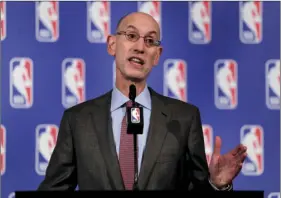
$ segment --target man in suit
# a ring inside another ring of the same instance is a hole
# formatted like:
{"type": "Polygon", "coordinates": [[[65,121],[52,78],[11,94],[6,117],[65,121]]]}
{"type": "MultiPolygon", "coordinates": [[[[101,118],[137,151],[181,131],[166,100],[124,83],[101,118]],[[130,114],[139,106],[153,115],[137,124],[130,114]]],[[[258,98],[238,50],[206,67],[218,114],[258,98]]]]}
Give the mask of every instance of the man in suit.
{"type": "Polygon", "coordinates": [[[119,22],[116,34],[108,36],[107,49],[109,54],[115,57],[116,65],[116,85],[113,89],[101,96],[70,108],[65,111],[61,121],[57,142],[46,171],[46,175],[38,190],[73,190],[78,186],[80,190],[132,190],[134,178],[132,136],[126,133],[126,124],[122,121],[125,116],[125,106],[129,100],[128,95],[130,84],[136,85],[136,103],[143,107],[144,119],[144,125],[143,134],[138,136],[138,186],[139,190],[224,190],[232,190],[232,182],[240,170],[246,155],[246,148],[242,145],[238,145],[235,149],[224,155],[220,155],[221,139],[216,136],[214,152],[209,167],[206,160],[203,135],[200,114],[196,106],[160,95],[147,85],[146,80],[153,67],[157,65],[162,51],[160,40],[160,29],[156,21],[151,16],[144,13],[136,12],[125,16],[119,22]]]}

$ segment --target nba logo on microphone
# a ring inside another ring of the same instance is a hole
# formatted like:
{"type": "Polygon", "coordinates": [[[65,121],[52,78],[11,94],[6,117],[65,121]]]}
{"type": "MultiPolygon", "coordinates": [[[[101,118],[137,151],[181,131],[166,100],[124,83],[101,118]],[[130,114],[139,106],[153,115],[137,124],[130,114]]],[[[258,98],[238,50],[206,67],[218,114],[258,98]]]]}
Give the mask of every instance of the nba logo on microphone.
{"type": "Polygon", "coordinates": [[[213,128],[209,125],[205,124],[203,125],[202,125],[204,141],[206,157],[207,158],[207,162],[209,165],[212,156],[213,150],[213,128]]]}
{"type": "Polygon", "coordinates": [[[87,2],[87,38],[89,42],[94,43],[105,43],[109,34],[110,34],[111,29],[110,28],[111,24],[110,7],[110,2],[106,1],[91,1],[87,2]]]}
{"type": "Polygon", "coordinates": [[[131,122],[134,123],[140,123],[140,109],[138,108],[131,108],[131,122]]]}
{"type": "Polygon", "coordinates": [[[0,148],[1,153],[0,158],[0,164],[1,176],[5,173],[6,169],[6,130],[5,126],[1,124],[0,127],[0,144],[1,148],[0,148]]]}
{"type": "Polygon", "coordinates": [[[191,43],[196,44],[206,44],[210,43],[211,39],[212,26],[211,7],[211,2],[209,1],[191,1],[193,2],[189,2],[189,28],[188,26],[189,32],[189,39],[191,43]]]}
{"type": "Polygon", "coordinates": [[[150,1],[139,1],[138,4],[138,10],[139,12],[143,12],[148,14],[152,16],[157,22],[158,23],[160,28],[160,32],[162,32],[161,29],[161,3],[160,1],[156,1],[152,0],[150,1]]]}
{"type": "Polygon", "coordinates": [[[52,154],[56,144],[57,140],[58,131],[58,127],[56,125],[52,124],[41,124],[36,127],[36,136],[35,157],[35,169],[37,174],[40,175],[45,175],[45,172],[52,154]]]}
{"type": "Polygon", "coordinates": [[[241,171],[244,175],[251,176],[257,176],[262,174],[264,170],[264,134],[263,129],[261,126],[257,125],[245,125],[241,127],[240,134],[240,142],[247,147],[247,156],[244,163],[241,171]]]}
{"type": "Polygon", "coordinates": [[[266,73],[265,71],[266,77],[266,104],[268,108],[274,110],[272,109],[279,110],[280,108],[280,60],[275,59],[271,59],[267,61],[265,65],[266,67],[266,73]]]}
{"type": "Polygon", "coordinates": [[[164,83],[163,87],[164,89],[163,91],[165,96],[166,96],[187,102],[187,65],[185,61],[180,59],[168,59],[164,61],[164,83]]]}
{"type": "Polygon", "coordinates": [[[62,65],[62,103],[65,108],[68,108],[75,105],[85,101],[85,70],[86,68],[84,60],[79,58],[67,58],[63,60],[62,65]]]}
{"type": "Polygon", "coordinates": [[[0,23],[1,37],[1,41],[3,41],[6,37],[6,33],[7,33],[6,29],[7,25],[6,26],[7,22],[6,15],[7,17],[6,10],[6,2],[2,1],[0,1],[0,23]]]}
{"type": "Polygon", "coordinates": [[[33,104],[33,62],[30,58],[24,57],[15,57],[11,59],[10,64],[10,105],[14,108],[30,108],[33,104]]]}
{"type": "Polygon", "coordinates": [[[54,42],[58,40],[59,36],[59,3],[56,1],[47,1],[43,2],[36,2],[35,6],[36,10],[36,17],[35,21],[36,21],[35,27],[36,31],[36,39],[40,42],[54,42]]]}
{"type": "Polygon", "coordinates": [[[261,42],[262,41],[263,33],[263,18],[262,11],[263,13],[262,5],[262,1],[242,1],[244,2],[239,2],[240,13],[239,32],[241,42],[245,43],[246,44],[257,44],[261,42]]]}
{"type": "Polygon", "coordinates": [[[237,72],[238,68],[236,61],[229,59],[220,59],[215,62],[214,67],[214,78],[215,83],[214,88],[215,100],[215,104],[218,109],[234,109],[237,107],[238,101],[238,89],[237,85],[238,81],[238,77],[237,72]]]}

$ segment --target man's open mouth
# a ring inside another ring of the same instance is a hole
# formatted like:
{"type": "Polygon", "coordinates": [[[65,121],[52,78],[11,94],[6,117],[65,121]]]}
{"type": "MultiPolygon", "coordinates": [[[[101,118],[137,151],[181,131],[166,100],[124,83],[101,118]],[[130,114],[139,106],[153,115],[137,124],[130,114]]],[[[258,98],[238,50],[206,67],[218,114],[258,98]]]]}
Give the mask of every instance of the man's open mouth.
{"type": "Polygon", "coordinates": [[[141,65],[143,65],[145,63],[143,59],[136,57],[130,57],[128,60],[131,62],[141,65]]]}

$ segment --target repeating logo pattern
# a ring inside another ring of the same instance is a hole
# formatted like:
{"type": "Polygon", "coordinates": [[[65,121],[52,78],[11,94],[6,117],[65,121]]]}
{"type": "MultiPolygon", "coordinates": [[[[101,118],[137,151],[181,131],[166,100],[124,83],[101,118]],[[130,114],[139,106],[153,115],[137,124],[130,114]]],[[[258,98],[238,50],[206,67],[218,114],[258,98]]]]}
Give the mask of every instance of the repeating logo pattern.
{"type": "MultiPolygon", "coordinates": [[[[161,15],[161,3],[160,1],[156,1],[152,0],[153,1],[138,1],[138,10],[139,12],[143,12],[148,14],[152,16],[156,20],[159,25],[161,34],[162,34],[162,30],[161,15]]],[[[161,36],[162,38],[162,35],[161,36]]]]}
{"type": "Polygon", "coordinates": [[[96,43],[105,43],[109,34],[110,34],[111,30],[111,18],[110,11],[111,13],[110,6],[110,2],[108,1],[88,1],[87,4],[87,37],[89,42],[96,43]]]}
{"type": "Polygon", "coordinates": [[[208,165],[209,164],[213,153],[213,142],[214,140],[213,129],[210,125],[206,124],[204,124],[202,125],[204,141],[205,145],[205,150],[207,161],[208,165]]]}
{"type": "Polygon", "coordinates": [[[236,61],[228,59],[220,59],[215,62],[214,66],[215,80],[215,87],[214,91],[215,97],[215,104],[218,109],[234,109],[237,107],[238,103],[238,77],[237,73],[238,67],[236,61]]]}
{"type": "Polygon", "coordinates": [[[279,110],[280,108],[280,60],[276,59],[271,59],[267,61],[265,65],[266,67],[266,84],[266,104],[269,109],[275,110],[279,110]]]}
{"type": "Polygon", "coordinates": [[[258,176],[264,173],[264,131],[262,127],[258,125],[245,125],[241,127],[240,135],[240,139],[241,143],[247,147],[247,157],[245,161],[241,171],[244,175],[251,176],[258,176]]]}
{"type": "Polygon", "coordinates": [[[33,89],[34,91],[33,84],[34,80],[33,79],[33,60],[27,57],[15,57],[11,59],[10,64],[10,105],[14,108],[31,108],[33,104],[33,89]]]}
{"type": "Polygon", "coordinates": [[[240,35],[240,39],[243,43],[248,44],[257,44],[261,42],[263,37],[263,10],[262,1],[243,1],[239,2],[240,8],[240,25],[239,29],[240,35]]]}
{"type": "Polygon", "coordinates": [[[7,20],[6,15],[7,17],[6,10],[6,2],[4,1],[0,1],[0,31],[1,31],[0,33],[1,41],[5,40],[7,33],[6,28],[7,30],[7,20]]]}
{"type": "Polygon", "coordinates": [[[164,95],[169,97],[178,99],[186,102],[187,100],[187,65],[185,61],[184,60],[176,59],[168,59],[164,61],[164,87],[164,95]]]}
{"type": "Polygon", "coordinates": [[[85,95],[85,72],[86,68],[84,60],[80,58],[66,58],[62,63],[62,103],[65,108],[68,108],[75,105],[85,101],[86,96],[85,95]]]}
{"type": "Polygon", "coordinates": [[[39,124],[36,128],[36,133],[35,158],[35,170],[38,175],[45,175],[46,169],[56,144],[58,132],[58,126],[54,124],[39,124]]]}
{"type": "MultiPolygon", "coordinates": [[[[38,104],[35,94],[41,89],[37,81],[40,77],[40,63],[36,57],[30,55],[25,51],[15,50],[14,54],[8,60],[8,66],[9,96],[9,100],[11,111],[24,112],[38,104]]],[[[245,95],[238,88],[238,84],[243,77],[244,62],[236,57],[227,57],[219,55],[221,59],[215,60],[214,65],[205,65],[214,71],[214,92],[214,104],[217,109],[224,110],[233,110],[238,108],[239,99],[237,94],[245,95]],[[238,62],[242,73],[238,80],[238,62]]],[[[59,92],[61,96],[58,100],[64,108],[69,108],[86,100],[86,64],[93,65],[86,57],[78,58],[72,56],[65,56],[56,64],[60,72],[59,92]]],[[[217,7],[213,6],[212,1],[191,1],[186,8],[186,39],[191,44],[198,45],[203,44],[207,45],[214,41],[218,27],[213,17],[217,15],[217,7]]],[[[45,42],[50,44],[41,44],[48,46],[55,46],[64,41],[60,30],[65,21],[65,16],[61,15],[60,8],[62,4],[58,1],[34,2],[34,19],[31,37],[39,43],[45,42]]],[[[195,61],[184,60],[181,54],[177,54],[177,59],[172,49],[171,58],[165,59],[160,64],[163,68],[163,92],[166,96],[188,102],[188,75],[192,77],[194,70],[197,66],[195,61]],[[191,66],[188,70],[187,63],[191,66]]],[[[86,33],[83,38],[86,42],[105,47],[107,37],[112,31],[113,20],[111,2],[101,1],[89,1],[85,3],[84,30],[78,30],[86,33]]],[[[244,124],[237,133],[240,138],[240,142],[247,146],[248,155],[242,169],[242,175],[247,176],[262,176],[267,168],[264,143],[266,134],[262,126],[258,124],[244,124]]],[[[242,1],[237,4],[239,8],[237,22],[239,29],[235,32],[237,40],[243,44],[261,44],[265,36],[264,29],[265,19],[262,1],[242,1]]],[[[261,76],[264,88],[259,90],[263,95],[261,108],[266,108],[274,113],[280,109],[280,60],[273,56],[263,62],[264,72],[261,76]]],[[[39,124],[35,130],[35,172],[39,175],[44,175],[51,156],[56,144],[58,131],[58,125],[54,124],[39,124]]],[[[14,33],[11,27],[15,24],[10,25],[10,11],[13,7],[7,2],[0,0],[0,35],[4,45],[14,33]]],[[[137,2],[135,7],[139,11],[151,14],[160,25],[162,37],[166,19],[162,12],[162,2],[152,1],[137,2]]],[[[0,165],[1,175],[5,175],[6,171],[12,171],[7,165],[7,145],[10,145],[6,129],[11,130],[9,125],[1,124],[0,133],[0,165]]],[[[213,150],[214,142],[214,125],[204,124],[203,128],[206,158],[209,165],[213,150]]],[[[137,109],[132,109],[132,122],[139,122],[139,113],[137,109]]],[[[267,198],[280,198],[280,192],[271,192],[267,198]]],[[[115,82],[116,64],[113,60],[113,86],[115,82]]],[[[8,190],[10,198],[15,196],[12,190],[8,190]]],[[[197,45],[196,49],[204,47],[197,45]]],[[[243,80],[240,85],[243,89],[243,80]]],[[[51,82],[53,76],[49,76],[51,82]]],[[[247,59],[251,58],[246,54],[247,59]]],[[[201,83],[205,83],[204,78],[201,83]]],[[[203,53],[202,59],[205,58],[203,53]]]]}
{"type": "Polygon", "coordinates": [[[189,39],[191,43],[196,44],[206,44],[210,43],[212,35],[212,20],[211,5],[211,1],[190,1],[189,4],[189,35],[189,39]]]}
{"type": "Polygon", "coordinates": [[[1,151],[0,156],[0,168],[1,176],[5,173],[6,169],[6,130],[5,126],[1,124],[0,127],[0,153],[1,151]]]}
{"type": "Polygon", "coordinates": [[[59,2],[57,1],[46,1],[44,2],[35,2],[36,10],[36,39],[40,42],[54,42],[58,40],[60,32],[59,29],[59,2]]]}

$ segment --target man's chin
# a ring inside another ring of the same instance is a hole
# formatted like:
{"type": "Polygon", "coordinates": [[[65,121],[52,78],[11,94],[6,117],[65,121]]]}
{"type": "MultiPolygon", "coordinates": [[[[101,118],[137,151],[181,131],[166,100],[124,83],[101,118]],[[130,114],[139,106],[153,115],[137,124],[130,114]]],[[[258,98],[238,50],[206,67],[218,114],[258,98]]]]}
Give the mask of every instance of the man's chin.
{"type": "Polygon", "coordinates": [[[138,83],[144,81],[145,79],[145,77],[144,76],[134,75],[127,75],[126,78],[127,80],[138,83]]]}

